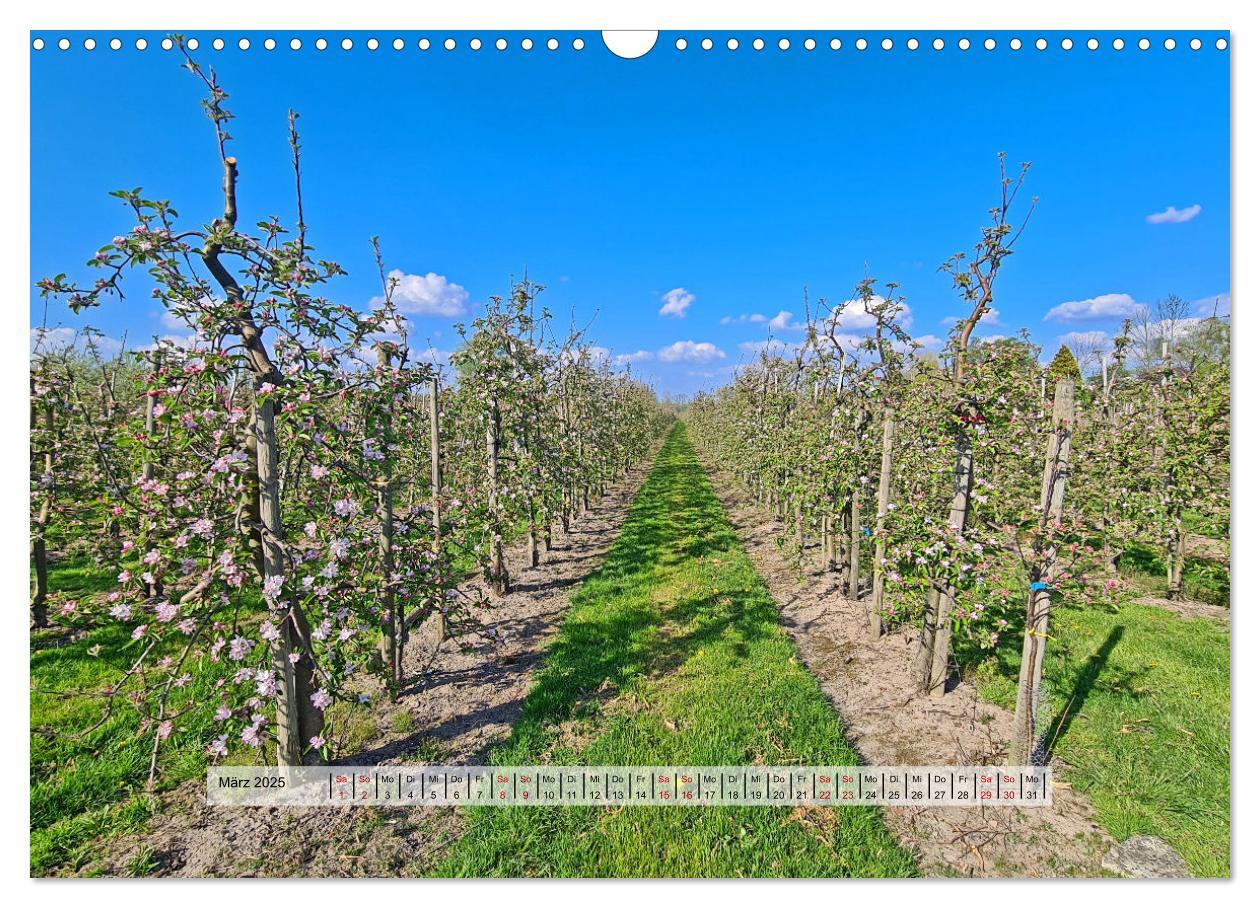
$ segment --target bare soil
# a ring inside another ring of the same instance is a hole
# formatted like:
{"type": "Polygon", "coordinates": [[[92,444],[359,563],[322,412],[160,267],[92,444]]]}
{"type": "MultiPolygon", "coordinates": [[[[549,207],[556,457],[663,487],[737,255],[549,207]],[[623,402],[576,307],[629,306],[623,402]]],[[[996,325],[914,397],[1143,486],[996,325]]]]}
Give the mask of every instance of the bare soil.
{"type": "Polygon", "coordinates": [[[1142,605],[1159,608],[1172,612],[1182,618],[1206,618],[1228,626],[1230,622],[1230,608],[1188,599],[1172,600],[1164,597],[1148,596],[1133,600],[1142,605]]]}
{"type": "MultiPolygon", "coordinates": [[[[405,658],[412,674],[421,676],[391,705],[383,697],[374,735],[366,749],[337,761],[345,765],[439,762],[446,765],[483,765],[491,748],[507,738],[547,646],[568,610],[571,592],[598,567],[618,533],[653,459],[649,458],[614,486],[563,534],[557,527],[552,548],[538,568],[528,568],[524,543],[507,552],[514,589],[477,616],[486,629],[496,628],[503,637],[497,644],[482,634],[444,640],[435,653],[436,627],[420,627],[409,639],[405,658]]],[[[101,842],[101,856],[83,871],[118,876],[141,866],[147,875],[187,877],[390,877],[419,875],[440,859],[463,832],[464,817],[456,808],[210,808],[205,802],[205,781],[195,778],[162,796],[144,833],[101,842]]]]}
{"type": "MultiPolygon", "coordinates": [[[[910,671],[917,639],[905,632],[889,633],[874,643],[868,637],[866,604],[846,598],[836,573],[823,571],[815,564],[797,565],[778,544],[786,529],[778,520],[762,511],[726,474],[705,463],[718,494],[747,551],[781,609],[783,626],[796,642],[802,658],[846,724],[848,737],[864,760],[872,765],[1002,765],[1007,757],[1013,714],[980,698],[972,685],[960,683],[939,699],[920,694],[910,671]]],[[[886,823],[903,844],[917,853],[924,873],[935,876],[1012,877],[1106,876],[1100,862],[1114,841],[1097,822],[1087,797],[1056,780],[1051,808],[885,808],[886,823]]]]}

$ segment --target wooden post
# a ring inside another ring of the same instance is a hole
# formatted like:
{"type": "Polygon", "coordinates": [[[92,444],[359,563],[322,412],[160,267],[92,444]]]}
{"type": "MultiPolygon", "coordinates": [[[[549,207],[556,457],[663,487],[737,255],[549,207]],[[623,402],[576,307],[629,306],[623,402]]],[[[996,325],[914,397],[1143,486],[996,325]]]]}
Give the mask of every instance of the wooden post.
{"type": "Polygon", "coordinates": [[[1011,753],[1012,763],[1023,765],[1039,759],[1036,725],[1040,688],[1052,600],[1049,585],[1056,577],[1057,546],[1043,534],[1062,520],[1075,408],[1075,384],[1071,378],[1060,378],[1056,385],[1051,430],[1048,439],[1041,497],[1042,511],[1040,521],[1041,536],[1031,572],[1011,753]]]}
{"type": "MultiPolygon", "coordinates": [[[[431,379],[429,409],[430,432],[431,505],[433,536],[433,550],[435,565],[439,564],[442,548],[441,500],[443,483],[440,450],[440,389],[439,378],[436,371],[431,379]]],[[[440,601],[435,604],[434,611],[439,645],[446,635],[446,620],[443,610],[445,603],[440,601]]]]}
{"type": "MultiPolygon", "coordinates": [[[[273,667],[280,682],[280,693],[276,707],[277,762],[282,766],[297,766],[312,762],[303,756],[309,740],[323,730],[323,713],[314,707],[310,699],[315,692],[314,666],[308,644],[310,633],[299,606],[291,601],[288,612],[281,621],[279,639],[273,644],[273,667]],[[295,661],[289,657],[295,654],[300,657],[295,661]]],[[[285,533],[282,521],[278,466],[278,446],[275,425],[274,403],[267,397],[256,401],[256,431],[264,585],[274,577],[283,582],[285,533]]]]}
{"type": "Polygon", "coordinates": [[[887,405],[884,409],[880,474],[877,496],[877,509],[873,563],[871,612],[871,635],[875,640],[882,633],[886,571],[884,563],[886,550],[885,525],[891,494],[891,470],[895,424],[893,407],[887,405]]]}
{"type": "MultiPolygon", "coordinates": [[[[387,403],[383,418],[384,439],[382,445],[387,450],[383,473],[378,485],[378,551],[381,563],[382,584],[380,605],[384,619],[382,645],[390,679],[389,689],[391,697],[396,697],[398,688],[403,679],[403,655],[405,635],[404,616],[400,614],[394,587],[394,552],[393,547],[394,525],[394,487],[388,440],[392,430],[392,403],[387,403]]],[[[378,365],[384,382],[389,382],[388,372],[392,365],[389,351],[383,346],[377,346],[378,365]]],[[[392,400],[392,389],[387,386],[386,400],[392,400]]]]}
{"type": "Polygon", "coordinates": [[[857,600],[860,594],[861,568],[861,524],[860,485],[855,485],[852,491],[849,504],[850,521],[849,534],[850,551],[849,560],[848,592],[850,599],[857,600]]]}

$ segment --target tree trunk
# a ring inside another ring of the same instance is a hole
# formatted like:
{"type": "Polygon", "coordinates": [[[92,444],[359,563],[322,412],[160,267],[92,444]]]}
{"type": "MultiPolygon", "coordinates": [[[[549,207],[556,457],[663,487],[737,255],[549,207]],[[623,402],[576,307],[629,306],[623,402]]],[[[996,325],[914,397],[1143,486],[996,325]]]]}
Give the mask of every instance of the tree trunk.
{"type": "Polygon", "coordinates": [[[924,616],[920,631],[919,646],[916,652],[913,665],[913,673],[925,691],[929,689],[937,623],[937,615],[940,604],[940,590],[934,583],[928,590],[924,616]]]}
{"type": "Polygon", "coordinates": [[[798,553],[803,555],[805,547],[805,531],[803,515],[803,504],[800,495],[794,495],[794,504],[795,538],[798,553]]]}
{"type": "MultiPolygon", "coordinates": [[[[439,379],[435,373],[431,381],[429,409],[430,435],[431,502],[433,537],[433,552],[435,559],[435,566],[439,566],[442,547],[441,501],[443,481],[440,448],[440,423],[439,410],[440,392],[439,379]]],[[[446,617],[444,612],[445,602],[439,601],[433,604],[439,645],[446,638],[446,617]]]]}
{"type": "MultiPolygon", "coordinates": [[[[41,502],[31,542],[31,556],[35,575],[33,583],[30,610],[32,627],[43,628],[48,627],[47,608],[47,599],[49,587],[46,535],[51,516],[51,506],[56,487],[50,483],[41,502]]],[[[39,415],[34,396],[35,379],[31,378],[32,403],[31,410],[32,429],[41,415],[47,438],[43,458],[44,476],[52,477],[54,468],[53,439],[55,417],[51,404],[45,404],[43,413],[39,415]]]]}
{"type": "Polygon", "coordinates": [[[540,562],[540,537],[537,519],[537,508],[532,496],[528,501],[527,508],[529,516],[527,547],[528,562],[531,567],[537,567],[540,562]]]}
{"type": "MultiPolygon", "coordinates": [[[[293,600],[281,623],[279,639],[273,643],[273,667],[280,681],[280,694],[276,710],[277,762],[282,766],[296,766],[318,762],[317,752],[312,749],[309,758],[305,753],[311,739],[323,730],[323,713],[312,705],[311,698],[316,690],[313,656],[309,650],[309,628],[299,605],[293,600]],[[292,654],[300,656],[295,662],[289,658],[292,654]]],[[[278,466],[279,461],[273,402],[269,398],[256,402],[256,418],[257,460],[260,494],[264,583],[273,578],[283,578],[285,533],[282,521],[278,466]]]]}
{"type": "Polygon", "coordinates": [[[1170,537],[1167,554],[1167,598],[1174,601],[1182,600],[1183,596],[1183,579],[1186,550],[1186,534],[1179,517],[1175,528],[1170,537]]]}
{"type": "MultiPolygon", "coordinates": [[[[951,650],[952,622],[956,604],[956,592],[952,586],[947,586],[941,591],[935,610],[935,629],[932,635],[932,653],[925,691],[933,696],[944,696],[951,650]]],[[[958,532],[965,528],[969,511],[974,471],[974,457],[973,440],[969,428],[960,422],[956,439],[956,461],[953,476],[953,494],[949,519],[949,526],[958,532]]]]}
{"type": "Polygon", "coordinates": [[[883,427],[880,475],[877,496],[877,510],[873,564],[871,611],[872,617],[871,632],[873,638],[878,639],[882,631],[882,620],[885,609],[884,603],[886,570],[884,562],[886,549],[885,522],[891,495],[891,468],[895,425],[893,407],[885,407],[883,415],[883,427]]]}
{"type": "Polygon", "coordinates": [[[487,462],[489,489],[489,510],[491,517],[491,529],[492,533],[489,574],[492,591],[497,595],[505,595],[509,590],[509,580],[504,555],[502,536],[502,529],[497,512],[498,500],[498,476],[500,437],[500,416],[497,401],[491,401],[490,410],[490,420],[486,432],[487,462]]]}
{"type": "MultiPolygon", "coordinates": [[[[1043,537],[1038,547],[1045,546],[1035,553],[1029,593],[1010,760],[1017,765],[1024,765],[1040,759],[1036,729],[1043,666],[1052,602],[1049,584],[1054,582],[1057,569],[1057,547],[1043,537]]],[[[1064,378],[1057,381],[1052,418],[1053,422],[1048,440],[1041,498],[1042,514],[1040,521],[1042,532],[1062,521],[1075,407],[1075,387],[1072,379],[1064,378]]]]}

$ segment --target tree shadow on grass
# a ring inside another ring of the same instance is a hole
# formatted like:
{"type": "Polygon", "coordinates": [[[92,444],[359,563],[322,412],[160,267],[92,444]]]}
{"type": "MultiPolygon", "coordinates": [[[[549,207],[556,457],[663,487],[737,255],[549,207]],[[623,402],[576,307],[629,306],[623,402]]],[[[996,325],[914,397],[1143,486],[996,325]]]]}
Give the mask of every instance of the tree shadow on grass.
{"type": "Polygon", "coordinates": [[[1124,635],[1125,625],[1116,625],[1094,655],[1078,670],[1072,689],[1063,707],[1051,722],[1042,749],[1047,760],[1052,756],[1056,745],[1067,733],[1076,717],[1080,712],[1106,666],[1112,652],[1124,635]]]}

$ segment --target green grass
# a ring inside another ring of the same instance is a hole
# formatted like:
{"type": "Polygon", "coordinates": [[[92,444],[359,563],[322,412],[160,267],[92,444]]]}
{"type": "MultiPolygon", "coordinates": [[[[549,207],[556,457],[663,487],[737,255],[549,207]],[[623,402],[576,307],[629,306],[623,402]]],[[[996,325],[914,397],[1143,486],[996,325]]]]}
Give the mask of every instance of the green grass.
{"type": "MultiPolygon", "coordinates": [[[[1202,557],[1186,556],[1182,581],[1184,594],[1187,598],[1228,608],[1230,604],[1230,569],[1227,563],[1202,557]]],[[[1150,546],[1134,545],[1129,547],[1121,557],[1119,564],[1122,574],[1143,594],[1161,597],[1166,594],[1167,586],[1166,564],[1160,552],[1150,546]]]]}
{"type": "MultiPolygon", "coordinates": [[[[1054,612],[1043,686],[1051,710],[1045,719],[1055,738],[1054,753],[1069,764],[1068,781],[1088,794],[1104,826],[1120,841],[1137,834],[1157,835],[1173,845],[1199,877],[1227,876],[1230,871],[1230,656],[1228,632],[1208,619],[1187,620],[1161,609],[1128,602],[1116,613],[1064,604],[1054,612]]],[[[1013,646],[1000,651],[997,660],[981,665],[977,679],[982,696],[1013,709],[1020,654],[1013,646]]]]}
{"type": "MultiPolygon", "coordinates": [[[[667,440],[603,566],[575,593],[572,609],[524,705],[523,716],[494,760],[501,765],[534,763],[618,765],[851,764],[858,762],[840,723],[812,676],[799,664],[793,645],[779,627],[777,609],[741,546],[679,423],[667,440]]],[[[910,855],[895,844],[873,808],[627,808],[480,808],[469,811],[467,832],[432,873],[453,876],[674,877],[711,876],[911,876],[917,870],[910,855]]]]}
{"type": "MultiPolygon", "coordinates": [[[[123,674],[121,664],[136,646],[123,626],[114,625],[92,631],[79,640],[70,640],[57,631],[40,631],[31,636],[31,755],[30,776],[31,874],[44,875],[59,869],[72,871],[84,868],[93,856],[93,841],[100,837],[135,830],[150,816],[153,804],[143,788],[148,776],[152,733],[142,733],[136,711],[122,699],[103,723],[104,699],[82,693],[100,690],[116,682],[123,674]]],[[[195,719],[179,728],[164,747],[162,788],[204,772],[203,742],[208,739],[208,718],[199,725],[195,719]]],[[[209,703],[213,698],[213,677],[196,673],[180,699],[192,697],[209,703]]]]}

